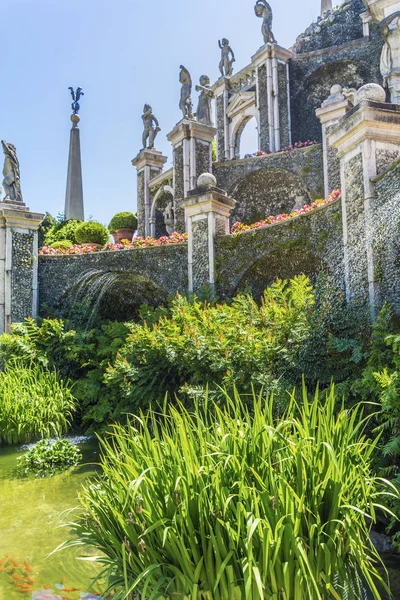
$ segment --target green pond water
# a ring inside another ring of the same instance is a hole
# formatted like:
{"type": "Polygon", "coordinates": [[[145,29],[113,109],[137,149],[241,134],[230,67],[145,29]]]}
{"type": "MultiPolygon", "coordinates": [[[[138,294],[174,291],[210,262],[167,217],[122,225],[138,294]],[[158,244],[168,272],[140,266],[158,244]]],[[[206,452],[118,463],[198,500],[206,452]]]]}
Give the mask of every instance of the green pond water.
{"type": "Polygon", "coordinates": [[[48,478],[30,479],[20,479],[15,476],[17,457],[25,452],[19,447],[0,447],[0,562],[7,556],[15,562],[3,562],[0,566],[0,600],[32,599],[32,592],[48,587],[56,591],[57,584],[66,588],[76,588],[76,592],[57,590],[57,595],[74,600],[80,598],[80,592],[98,592],[98,586],[93,591],[91,583],[98,573],[97,567],[92,563],[76,559],[81,553],[76,549],[71,548],[49,556],[60,544],[70,537],[69,529],[60,526],[73,519],[73,515],[62,514],[78,506],[78,491],[87,478],[94,475],[97,469],[98,449],[95,440],[87,440],[79,446],[83,454],[83,464],[71,472],[48,478]]]}

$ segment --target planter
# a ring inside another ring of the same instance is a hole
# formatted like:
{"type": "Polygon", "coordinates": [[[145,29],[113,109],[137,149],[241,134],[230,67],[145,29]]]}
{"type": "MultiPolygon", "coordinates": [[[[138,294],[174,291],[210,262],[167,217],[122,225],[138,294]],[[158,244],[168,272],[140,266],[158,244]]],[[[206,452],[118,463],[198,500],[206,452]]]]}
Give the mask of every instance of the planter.
{"type": "Polygon", "coordinates": [[[134,230],[130,228],[121,228],[117,230],[112,234],[116,243],[118,243],[125,239],[129,241],[132,241],[134,232],[134,230]]]}

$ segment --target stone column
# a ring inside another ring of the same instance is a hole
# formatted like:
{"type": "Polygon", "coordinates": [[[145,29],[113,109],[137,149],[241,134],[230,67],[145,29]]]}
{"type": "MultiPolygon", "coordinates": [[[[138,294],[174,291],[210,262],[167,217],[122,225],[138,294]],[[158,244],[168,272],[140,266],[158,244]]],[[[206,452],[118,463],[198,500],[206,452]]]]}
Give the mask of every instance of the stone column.
{"type": "Polygon", "coordinates": [[[212,88],[215,95],[215,107],[217,134],[216,143],[217,141],[217,161],[221,162],[226,160],[230,160],[230,121],[227,114],[228,107],[230,99],[230,77],[221,77],[212,88]]]}
{"type": "Polygon", "coordinates": [[[341,184],[340,179],[340,163],[336,149],[331,147],[328,143],[328,137],[333,130],[337,127],[339,122],[352,107],[351,103],[346,99],[342,93],[342,87],[339,85],[334,85],[331,89],[331,94],[323,103],[320,109],[317,109],[316,114],[320,121],[322,126],[323,155],[324,173],[324,183],[325,199],[335,189],[339,189],[341,184]]]}
{"type": "Polygon", "coordinates": [[[189,192],[195,188],[197,179],[202,174],[212,171],[212,143],[217,131],[214,127],[199,123],[194,120],[188,120],[184,119],[176,125],[174,129],[166,136],[173,146],[174,164],[174,208],[175,230],[181,232],[186,230],[183,206],[183,201],[187,196],[189,192]]]}
{"type": "Polygon", "coordinates": [[[290,88],[288,64],[293,55],[291,51],[277,45],[268,43],[261,48],[252,58],[252,62],[257,68],[257,95],[261,126],[260,137],[260,150],[278,151],[282,148],[291,144],[290,88]]]}
{"type": "Polygon", "coordinates": [[[372,179],[386,170],[398,155],[400,148],[400,107],[390,104],[384,104],[385,92],[378,84],[366,84],[355,94],[355,107],[340,121],[339,125],[329,136],[329,144],[338,150],[341,168],[342,209],[343,217],[344,261],[347,301],[358,299],[369,301],[371,318],[375,318],[379,292],[375,272],[374,239],[380,234],[376,230],[374,215],[376,202],[374,185],[372,179]]]}
{"type": "Polygon", "coordinates": [[[32,212],[23,204],[4,201],[0,203],[0,333],[6,332],[12,322],[19,322],[30,316],[36,318],[38,313],[38,228],[43,219],[44,215],[32,212]]]}
{"type": "Polygon", "coordinates": [[[71,119],[73,124],[70,135],[70,141],[67,180],[64,215],[66,219],[84,220],[83,184],[82,179],[81,149],[80,142],[80,131],[78,127],[80,117],[76,114],[72,114],[71,119]]]}
{"type": "Polygon", "coordinates": [[[151,198],[150,193],[150,183],[153,178],[160,174],[167,159],[162,153],[154,149],[147,148],[140,151],[138,155],[132,160],[132,165],[136,167],[137,171],[137,203],[138,225],[138,235],[146,237],[150,235],[150,231],[151,227],[150,222],[151,198]]]}
{"type": "Polygon", "coordinates": [[[205,173],[200,176],[197,182],[197,188],[190,192],[183,205],[188,226],[188,268],[189,292],[199,293],[203,287],[209,287],[212,296],[215,292],[215,251],[214,240],[217,235],[225,235],[229,233],[229,220],[231,212],[237,202],[228,197],[226,192],[217,188],[215,176],[205,173]]]}

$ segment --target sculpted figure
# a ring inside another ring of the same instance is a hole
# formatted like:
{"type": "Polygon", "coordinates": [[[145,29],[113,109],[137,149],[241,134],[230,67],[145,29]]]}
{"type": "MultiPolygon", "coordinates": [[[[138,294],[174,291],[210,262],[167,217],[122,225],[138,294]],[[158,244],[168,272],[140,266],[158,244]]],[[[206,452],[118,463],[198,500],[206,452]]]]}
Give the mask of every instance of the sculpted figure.
{"type": "Polygon", "coordinates": [[[384,82],[384,87],[387,87],[389,75],[394,71],[400,71],[400,11],[397,11],[383,20],[380,25],[380,30],[385,42],[382,50],[380,67],[384,82]]]}
{"type": "Polygon", "coordinates": [[[255,7],[255,12],[256,16],[263,19],[262,30],[263,35],[265,44],[270,43],[277,43],[272,32],[272,27],[273,15],[271,7],[267,1],[268,0],[257,0],[255,7]]]}
{"type": "Polygon", "coordinates": [[[144,150],[147,146],[147,139],[149,142],[148,148],[154,148],[154,141],[157,135],[161,130],[157,118],[153,115],[151,105],[145,104],[142,117],[144,128],[142,140],[144,150]]]}
{"type": "Polygon", "coordinates": [[[170,201],[163,212],[164,220],[166,227],[166,228],[168,235],[171,235],[174,231],[174,220],[173,203],[174,202],[170,201]]]}
{"type": "Polygon", "coordinates": [[[214,95],[210,87],[210,80],[208,76],[204,75],[200,77],[200,85],[196,85],[196,91],[200,92],[199,100],[198,105],[196,116],[198,122],[207,125],[212,126],[212,114],[211,101],[214,95]]]}
{"type": "Polygon", "coordinates": [[[232,76],[233,70],[233,64],[235,61],[235,57],[232,49],[229,44],[229,40],[224,38],[218,42],[221,50],[221,60],[219,66],[220,71],[222,76],[228,77],[232,76]]]}
{"type": "Polygon", "coordinates": [[[71,87],[67,88],[70,90],[73,101],[72,105],[73,114],[78,114],[80,107],[79,101],[81,97],[82,95],[83,97],[84,93],[82,90],[82,88],[78,87],[76,91],[71,87]]]}
{"type": "Polygon", "coordinates": [[[191,97],[192,87],[192,80],[189,71],[185,67],[181,65],[180,68],[180,82],[182,85],[180,102],[179,106],[182,112],[184,119],[194,119],[193,112],[193,106],[191,97]]]}
{"type": "Polygon", "coordinates": [[[3,172],[4,179],[3,181],[4,191],[6,196],[5,199],[15,202],[23,202],[20,183],[20,169],[15,146],[2,141],[2,145],[5,157],[3,172]]]}

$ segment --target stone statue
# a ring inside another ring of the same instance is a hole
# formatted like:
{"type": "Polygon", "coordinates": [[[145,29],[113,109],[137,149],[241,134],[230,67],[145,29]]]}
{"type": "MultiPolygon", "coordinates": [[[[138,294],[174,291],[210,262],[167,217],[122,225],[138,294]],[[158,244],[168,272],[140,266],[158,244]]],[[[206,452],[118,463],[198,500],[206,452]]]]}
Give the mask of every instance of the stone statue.
{"type": "Polygon", "coordinates": [[[5,157],[3,172],[4,179],[3,183],[5,195],[5,200],[16,202],[23,202],[20,183],[20,168],[15,146],[2,141],[2,145],[5,157]]]}
{"type": "Polygon", "coordinates": [[[380,30],[385,42],[382,50],[380,67],[384,82],[384,87],[388,87],[388,77],[394,72],[400,71],[400,11],[397,11],[384,19],[380,24],[380,30]]]}
{"type": "Polygon", "coordinates": [[[70,90],[73,101],[72,105],[73,114],[78,114],[80,107],[79,101],[81,97],[82,95],[83,97],[84,93],[82,90],[82,88],[78,87],[76,91],[71,87],[67,88],[70,90]]]}
{"type": "Polygon", "coordinates": [[[229,40],[223,38],[221,42],[219,39],[219,46],[221,50],[221,60],[219,66],[220,71],[222,76],[228,77],[232,76],[233,70],[233,64],[235,61],[235,57],[232,49],[229,44],[229,40]]]}
{"type": "Polygon", "coordinates": [[[210,87],[210,80],[208,76],[202,75],[199,82],[201,84],[196,86],[196,91],[200,92],[199,100],[198,105],[196,116],[198,122],[206,125],[213,126],[212,117],[211,99],[215,97],[210,87]]]}
{"type": "Polygon", "coordinates": [[[185,67],[181,65],[180,68],[181,69],[180,76],[180,82],[182,85],[180,102],[179,106],[182,112],[184,119],[194,120],[193,111],[193,106],[191,97],[192,87],[192,80],[189,71],[185,67]]]}
{"type": "Polygon", "coordinates": [[[255,12],[256,16],[263,19],[262,30],[263,35],[265,44],[270,43],[277,43],[272,32],[272,27],[273,15],[271,7],[267,0],[257,0],[255,7],[255,12]]]}
{"type": "Polygon", "coordinates": [[[166,228],[168,235],[171,235],[174,231],[174,220],[173,203],[174,202],[170,201],[163,212],[164,220],[166,228]]]}
{"type": "Polygon", "coordinates": [[[144,150],[147,146],[147,140],[149,140],[148,148],[154,148],[154,141],[157,135],[161,130],[157,118],[153,115],[151,105],[145,104],[142,117],[144,128],[142,140],[144,150]]]}

